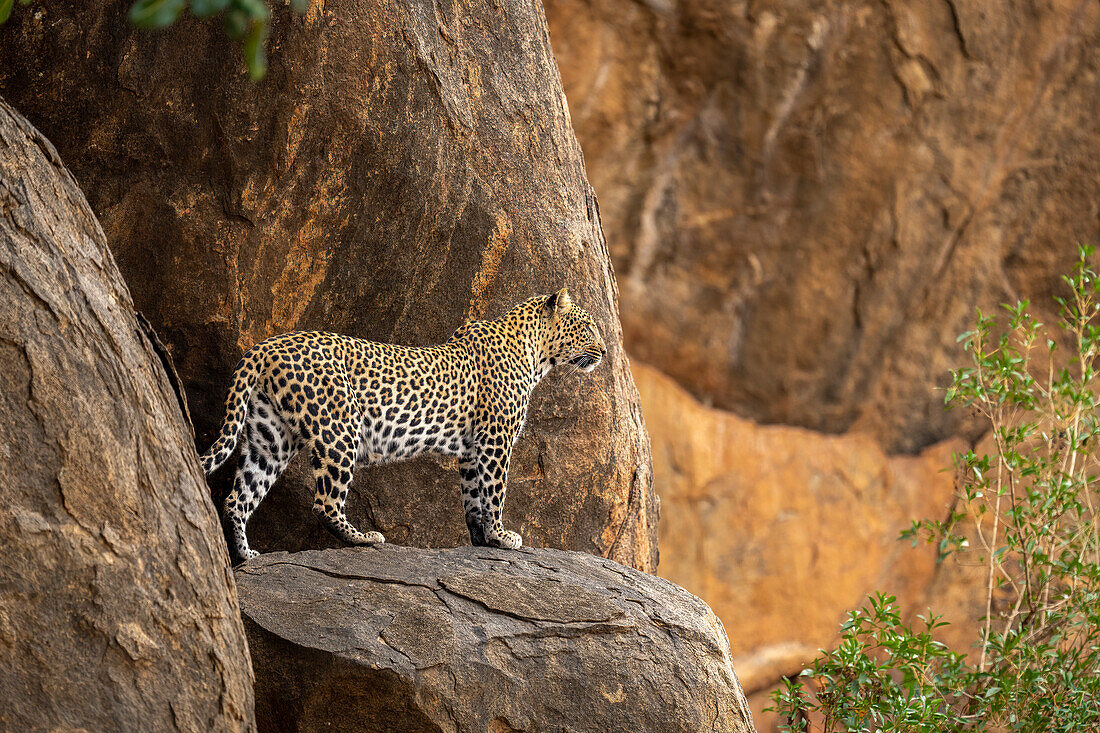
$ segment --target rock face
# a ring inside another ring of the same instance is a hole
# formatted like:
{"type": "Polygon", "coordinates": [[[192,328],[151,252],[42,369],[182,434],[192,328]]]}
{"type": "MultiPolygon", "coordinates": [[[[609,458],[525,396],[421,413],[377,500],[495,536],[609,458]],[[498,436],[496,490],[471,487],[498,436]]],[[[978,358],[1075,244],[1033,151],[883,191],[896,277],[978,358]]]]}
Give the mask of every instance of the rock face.
{"type": "Polygon", "coordinates": [[[889,452],[912,452],[970,428],[961,412],[945,413],[935,387],[960,358],[955,336],[971,325],[975,304],[991,311],[1002,301],[1025,296],[1045,308],[1076,255],[1076,242],[1100,242],[1100,128],[1095,124],[1100,92],[1100,4],[1086,0],[1049,3],[982,0],[854,2],[764,2],[546,0],[550,28],[575,126],[600,200],[622,293],[622,315],[628,351],[672,376],[701,399],[762,422],[795,424],[834,434],[853,429],[875,434],[889,452]]]}
{"type": "MultiPolygon", "coordinates": [[[[440,343],[468,318],[495,317],[523,298],[567,285],[575,300],[595,316],[611,351],[596,374],[551,375],[539,386],[513,464],[505,521],[533,544],[592,551],[645,570],[656,566],[656,504],[643,422],[621,343],[616,288],[593,194],[571,126],[541,7],[536,0],[503,5],[339,0],[311,4],[306,16],[275,11],[268,77],[258,86],[246,80],[236,47],[216,24],[184,18],[167,33],[133,32],[125,23],[127,0],[80,6],[47,2],[13,15],[0,38],[0,88],[59,145],[98,213],[138,306],[157,328],[178,365],[192,407],[200,450],[207,447],[216,431],[233,365],[247,347],[277,332],[316,328],[406,344],[440,343]]],[[[461,515],[457,473],[425,461],[395,468],[360,471],[347,507],[352,520],[401,544],[453,545],[469,542],[461,515]]],[[[249,525],[254,546],[261,550],[318,547],[331,542],[309,511],[313,489],[303,471],[293,469],[249,525]]]]}
{"type": "MultiPolygon", "coordinates": [[[[946,640],[965,652],[974,636],[972,622],[983,612],[965,599],[982,600],[980,568],[956,567],[954,560],[938,566],[934,546],[921,544],[915,549],[896,538],[915,518],[947,516],[955,492],[950,453],[963,445],[948,443],[930,447],[917,456],[888,457],[870,436],[829,436],[794,427],[761,426],[727,412],[703,406],[667,376],[635,360],[633,370],[653,437],[655,480],[661,491],[661,575],[706,599],[727,627],[737,630],[731,646],[738,674],[757,711],[765,705],[766,693],[783,676],[795,674],[835,641],[845,612],[863,604],[867,595],[879,589],[896,595],[906,613],[920,613],[931,607],[951,621],[946,640]]],[[[772,729],[758,718],[761,729],[772,729]]]]}
{"type": "Polygon", "coordinates": [[[951,492],[947,442],[973,440],[980,427],[962,411],[944,412],[940,387],[964,358],[955,336],[972,325],[976,305],[991,313],[1001,301],[1030,298],[1044,318],[1080,243],[1100,243],[1100,4],[1083,0],[1048,3],[1006,0],[810,2],[679,0],[545,0],[553,45],[592,183],[601,196],[606,231],[622,293],[622,316],[628,352],[669,375],[699,400],[691,400],[670,381],[635,368],[653,446],[655,483],[663,501],[660,572],[706,599],[733,630],[736,666],[749,692],[794,670],[834,637],[843,612],[876,587],[896,591],[915,613],[931,604],[960,624],[974,618],[966,569],[953,573],[893,538],[913,517],[936,516],[951,492]],[[812,431],[761,428],[760,423],[795,425],[812,431]]]}
{"type": "Polygon", "coordinates": [[[722,625],[703,602],[666,581],[587,554],[547,550],[506,551],[483,548],[424,550],[389,546],[263,555],[237,570],[238,585],[257,676],[257,714],[260,731],[335,730],[354,732],[611,731],[754,731],[745,700],[730,660],[729,645],[722,625]]]}
{"type": "Polygon", "coordinates": [[[0,639],[5,661],[0,671],[0,730],[236,731],[254,729],[252,674],[226,551],[184,419],[151,337],[143,329],[94,215],[52,145],[0,99],[0,369],[0,500],[4,504],[0,526],[0,639]]]}

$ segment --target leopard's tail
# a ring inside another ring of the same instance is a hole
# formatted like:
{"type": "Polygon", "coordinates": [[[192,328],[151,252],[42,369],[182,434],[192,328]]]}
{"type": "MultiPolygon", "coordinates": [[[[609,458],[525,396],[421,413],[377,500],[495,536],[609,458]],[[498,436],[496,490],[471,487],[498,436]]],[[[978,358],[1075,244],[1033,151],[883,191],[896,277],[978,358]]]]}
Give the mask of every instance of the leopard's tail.
{"type": "Polygon", "coordinates": [[[232,454],[238,441],[247,416],[249,403],[253,392],[260,379],[263,362],[262,356],[255,347],[243,357],[235,369],[233,382],[226,399],[226,415],[223,421],[218,438],[201,457],[201,464],[205,474],[209,475],[221,466],[232,454]]]}

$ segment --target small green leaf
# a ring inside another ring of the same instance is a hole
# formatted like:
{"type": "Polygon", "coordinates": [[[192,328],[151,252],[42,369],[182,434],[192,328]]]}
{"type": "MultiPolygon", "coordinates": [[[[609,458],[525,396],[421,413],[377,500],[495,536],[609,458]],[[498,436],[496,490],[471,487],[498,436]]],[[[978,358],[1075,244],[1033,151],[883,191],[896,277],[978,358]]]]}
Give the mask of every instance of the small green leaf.
{"type": "Polygon", "coordinates": [[[3,23],[7,21],[12,11],[14,0],[0,0],[0,23],[3,23]]]}
{"type": "Polygon", "coordinates": [[[268,24],[264,22],[254,22],[250,31],[244,43],[244,50],[245,60],[252,81],[258,81],[265,75],[267,68],[266,54],[264,44],[268,35],[268,24]]]}
{"type": "Polygon", "coordinates": [[[140,28],[153,29],[166,27],[176,20],[186,4],[186,0],[137,0],[129,11],[129,18],[132,24],[140,28]]]}
{"type": "Polygon", "coordinates": [[[266,21],[269,17],[269,10],[264,0],[232,0],[234,7],[240,10],[255,20],[266,21]]]}
{"type": "Polygon", "coordinates": [[[226,13],[223,19],[223,24],[226,34],[231,38],[235,40],[241,40],[249,30],[249,20],[247,14],[237,8],[233,8],[226,13]]]}
{"type": "Polygon", "coordinates": [[[198,17],[208,17],[224,10],[229,5],[229,0],[192,0],[191,5],[191,9],[193,14],[198,17]]]}

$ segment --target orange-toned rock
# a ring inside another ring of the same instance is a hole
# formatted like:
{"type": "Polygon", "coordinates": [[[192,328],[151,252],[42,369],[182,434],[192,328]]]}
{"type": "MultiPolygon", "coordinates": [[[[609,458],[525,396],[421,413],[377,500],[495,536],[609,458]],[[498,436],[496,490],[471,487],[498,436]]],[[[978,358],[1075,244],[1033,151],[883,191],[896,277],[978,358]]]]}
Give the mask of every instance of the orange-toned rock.
{"type": "Polygon", "coordinates": [[[954,338],[971,324],[974,309],[1025,296],[1046,307],[1075,256],[1075,242],[1100,242],[1100,126],[1100,4],[1087,0],[1019,4],[1005,0],[826,2],[675,0],[545,0],[554,48],[591,179],[600,197],[622,295],[622,316],[628,351],[672,376],[700,398],[761,422],[795,424],[835,434],[859,429],[872,433],[887,450],[913,452],[970,428],[959,413],[944,413],[936,387],[961,355],[954,338]]]}
{"type": "Polygon", "coordinates": [[[747,693],[766,689],[781,676],[798,672],[820,649],[833,643],[846,610],[861,606],[867,594],[877,590],[896,594],[904,609],[913,614],[937,603],[929,596],[936,583],[937,568],[934,547],[898,542],[898,534],[915,518],[943,516],[952,501],[954,472],[949,470],[954,444],[939,444],[914,457],[888,457],[870,435],[829,436],[799,428],[758,425],[726,412],[703,406],[668,377],[648,365],[632,363],[652,441],[655,483],[662,501],[660,574],[704,598],[731,631],[731,644],[738,672],[747,693]]]}

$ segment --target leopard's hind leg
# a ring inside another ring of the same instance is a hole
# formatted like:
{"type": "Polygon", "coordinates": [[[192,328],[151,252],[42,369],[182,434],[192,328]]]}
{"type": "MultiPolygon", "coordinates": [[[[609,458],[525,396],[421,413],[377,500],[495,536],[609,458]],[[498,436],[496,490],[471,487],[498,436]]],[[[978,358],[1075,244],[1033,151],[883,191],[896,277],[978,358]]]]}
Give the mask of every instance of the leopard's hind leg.
{"type": "Polygon", "coordinates": [[[295,451],[288,428],[274,410],[270,401],[263,392],[257,392],[252,399],[245,425],[245,436],[233,489],[225,499],[222,516],[232,548],[240,560],[248,560],[259,554],[248,546],[246,530],[248,520],[285,468],[295,451]]]}

